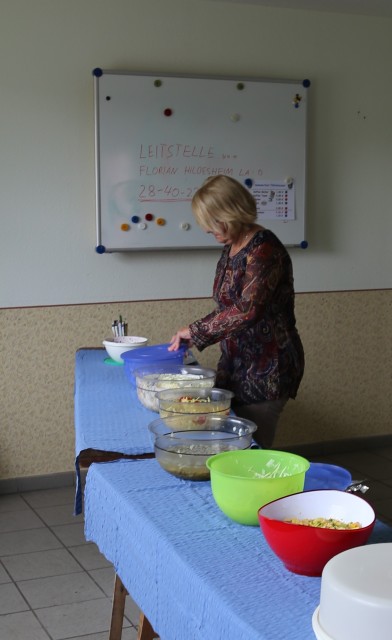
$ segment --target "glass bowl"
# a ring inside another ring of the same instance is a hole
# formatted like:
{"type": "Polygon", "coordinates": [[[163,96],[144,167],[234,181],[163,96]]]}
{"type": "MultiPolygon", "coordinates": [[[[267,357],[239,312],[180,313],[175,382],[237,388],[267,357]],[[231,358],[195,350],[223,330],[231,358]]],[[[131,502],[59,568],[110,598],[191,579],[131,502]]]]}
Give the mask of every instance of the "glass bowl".
{"type": "Polygon", "coordinates": [[[205,414],[219,414],[228,415],[230,412],[231,400],[234,395],[231,391],[215,388],[186,387],[179,390],[174,389],[164,390],[157,393],[159,405],[159,413],[162,418],[179,415],[184,418],[184,424],[191,424],[201,425],[205,420],[205,414]]]}
{"type": "Polygon", "coordinates": [[[258,427],[251,421],[233,416],[227,416],[212,414],[203,415],[204,421],[202,426],[189,423],[183,416],[177,416],[158,419],[149,424],[149,429],[154,439],[154,449],[156,458],[163,469],[177,477],[192,480],[208,480],[210,475],[206,463],[208,458],[223,451],[230,451],[249,448],[252,441],[252,435],[258,427]]]}
{"type": "Polygon", "coordinates": [[[215,385],[216,373],[213,369],[203,368],[198,366],[184,365],[180,364],[176,365],[166,364],[168,365],[151,365],[134,370],[138,398],[143,406],[152,411],[159,412],[159,401],[156,392],[168,389],[187,387],[200,387],[211,388],[215,385]]]}

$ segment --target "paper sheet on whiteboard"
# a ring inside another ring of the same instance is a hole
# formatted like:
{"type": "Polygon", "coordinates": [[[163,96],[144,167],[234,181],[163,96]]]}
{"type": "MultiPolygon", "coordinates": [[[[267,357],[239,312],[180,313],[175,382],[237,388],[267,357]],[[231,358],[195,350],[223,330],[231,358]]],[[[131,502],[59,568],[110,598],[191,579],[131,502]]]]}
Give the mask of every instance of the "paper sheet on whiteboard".
{"type": "Polygon", "coordinates": [[[258,181],[253,187],[252,192],[255,198],[257,204],[258,220],[295,220],[295,187],[294,183],[288,183],[285,181],[280,182],[258,181]]]}

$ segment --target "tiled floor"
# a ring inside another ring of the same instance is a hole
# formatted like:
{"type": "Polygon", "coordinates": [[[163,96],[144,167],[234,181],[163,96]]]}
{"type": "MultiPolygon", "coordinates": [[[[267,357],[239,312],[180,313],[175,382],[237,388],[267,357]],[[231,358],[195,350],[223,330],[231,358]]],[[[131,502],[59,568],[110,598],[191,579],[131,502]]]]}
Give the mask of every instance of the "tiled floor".
{"type": "MultiPolygon", "coordinates": [[[[85,542],[82,516],[72,516],[74,489],[70,487],[0,496],[0,640],[61,640],[65,639],[96,640],[107,640],[110,617],[114,575],[113,569],[94,544],[85,542]]],[[[314,461],[329,462],[343,466],[351,472],[354,479],[365,480],[370,489],[364,497],[374,506],[379,519],[392,524],[392,447],[368,452],[358,451],[350,453],[310,458],[314,461]]],[[[128,595],[122,640],[136,640],[139,614],[137,607],[128,595]]]]}

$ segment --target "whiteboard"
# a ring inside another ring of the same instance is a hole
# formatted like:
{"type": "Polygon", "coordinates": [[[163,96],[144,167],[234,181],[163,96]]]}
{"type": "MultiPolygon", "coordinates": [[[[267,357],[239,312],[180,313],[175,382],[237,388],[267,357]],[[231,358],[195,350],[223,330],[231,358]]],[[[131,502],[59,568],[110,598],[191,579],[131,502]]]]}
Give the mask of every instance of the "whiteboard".
{"type": "Polygon", "coordinates": [[[219,174],[229,175],[243,183],[254,195],[257,203],[259,223],[275,232],[286,246],[307,246],[305,223],[307,108],[309,81],[286,81],[249,78],[205,77],[132,73],[108,71],[93,69],[95,106],[96,213],[97,230],[96,249],[98,253],[125,251],[213,248],[218,246],[213,236],[202,231],[193,218],[191,207],[192,196],[208,176],[219,174]]]}

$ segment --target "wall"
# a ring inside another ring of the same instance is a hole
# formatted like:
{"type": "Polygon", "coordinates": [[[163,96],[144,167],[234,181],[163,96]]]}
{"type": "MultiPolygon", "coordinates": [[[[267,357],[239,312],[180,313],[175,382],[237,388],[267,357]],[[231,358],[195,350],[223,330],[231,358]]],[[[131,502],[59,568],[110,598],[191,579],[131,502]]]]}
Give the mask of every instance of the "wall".
{"type": "MultiPolygon", "coordinates": [[[[208,310],[216,250],[99,256],[95,252],[93,68],[265,77],[312,79],[309,126],[308,227],[309,250],[291,250],[295,273],[299,326],[305,342],[308,369],[299,396],[285,414],[277,445],[390,433],[391,312],[391,142],[390,111],[392,88],[388,81],[392,48],[392,20],[188,0],[0,0],[0,81],[0,205],[2,244],[0,254],[0,345],[4,370],[1,380],[0,477],[7,478],[72,470],[73,462],[73,363],[76,348],[100,344],[118,310],[135,319],[135,327],[157,342],[167,340],[175,328],[208,310]]],[[[216,348],[207,357],[209,365],[216,361],[216,348]]]]}
{"type": "Polygon", "coordinates": [[[215,250],[129,255],[96,255],[95,250],[94,112],[92,70],[96,67],[115,69],[284,78],[311,78],[309,105],[308,251],[292,250],[298,292],[390,288],[391,257],[390,242],[392,219],[388,206],[392,199],[390,106],[392,102],[392,84],[388,81],[392,54],[392,20],[285,9],[281,10],[242,4],[187,0],[1,0],[0,42],[1,120],[0,191],[3,242],[0,257],[1,272],[11,276],[1,284],[0,307],[209,296],[211,275],[218,255],[215,250]],[[183,275],[173,291],[173,281],[179,268],[183,275]]]}
{"type": "MultiPolygon", "coordinates": [[[[3,399],[0,456],[0,478],[31,476],[72,470],[74,462],[73,389],[74,356],[77,348],[91,346],[102,347],[102,338],[108,334],[112,320],[121,313],[127,319],[134,335],[147,335],[153,344],[167,341],[177,327],[212,309],[212,302],[209,298],[193,300],[148,301],[2,310],[1,315],[0,347],[4,366],[4,374],[0,380],[0,395],[3,399]]],[[[297,322],[306,353],[306,370],[297,399],[289,403],[283,414],[275,446],[286,446],[391,434],[390,419],[392,408],[390,389],[390,336],[392,332],[392,291],[368,292],[339,292],[320,294],[298,294],[296,302],[297,322]]],[[[215,345],[197,355],[202,365],[215,367],[219,353],[215,345]]]]}

